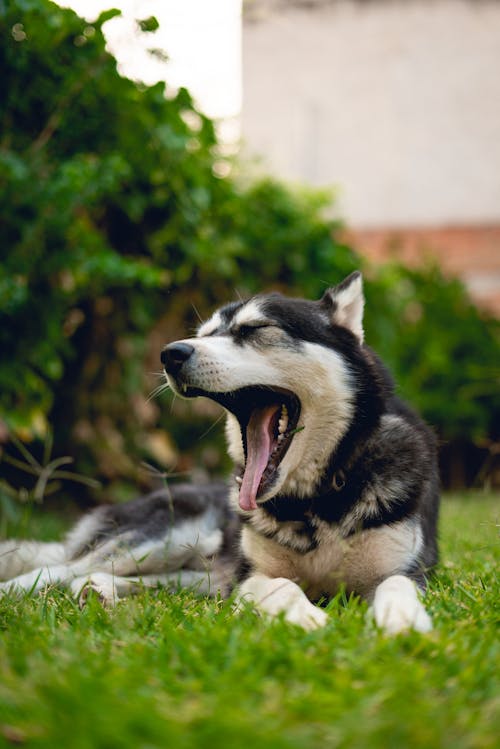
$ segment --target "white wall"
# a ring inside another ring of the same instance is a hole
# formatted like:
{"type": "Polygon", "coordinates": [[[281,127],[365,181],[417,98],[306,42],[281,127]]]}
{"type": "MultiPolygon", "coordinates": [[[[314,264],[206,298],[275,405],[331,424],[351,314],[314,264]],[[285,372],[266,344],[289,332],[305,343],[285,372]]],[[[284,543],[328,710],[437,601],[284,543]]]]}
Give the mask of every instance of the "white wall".
{"type": "Polygon", "coordinates": [[[500,2],[481,0],[421,0],[365,2],[338,0],[312,10],[284,3],[257,2],[257,20],[245,22],[243,32],[243,135],[248,153],[264,155],[267,164],[283,176],[320,185],[339,185],[340,212],[352,225],[365,226],[498,223],[500,219],[500,2]]]}

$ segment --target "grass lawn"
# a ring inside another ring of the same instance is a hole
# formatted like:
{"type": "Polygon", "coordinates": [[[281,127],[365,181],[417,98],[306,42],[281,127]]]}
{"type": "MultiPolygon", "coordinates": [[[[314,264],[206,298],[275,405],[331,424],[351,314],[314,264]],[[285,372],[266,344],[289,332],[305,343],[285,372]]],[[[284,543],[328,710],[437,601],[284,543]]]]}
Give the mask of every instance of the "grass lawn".
{"type": "Polygon", "coordinates": [[[463,749],[497,747],[500,734],[500,647],[498,637],[499,594],[496,573],[499,558],[498,527],[500,508],[497,496],[477,494],[444,499],[441,526],[441,565],[427,595],[436,628],[428,635],[413,634],[389,639],[378,632],[367,616],[366,605],[355,599],[346,601],[340,596],[329,604],[330,624],[323,630],[308,634],[281,621],[267,622],[248,611],[234,617],[229,603],[200,600],[186,593],[145,592],[107,612],[93,598],[82,612],[64,592],[49,590],[38,599],[0,600],[0,746],[20,745],[56,749],[92,747],[148,749],[201,747],[303,749],[321,747],[405,749],[412,747],[463,749]]]}

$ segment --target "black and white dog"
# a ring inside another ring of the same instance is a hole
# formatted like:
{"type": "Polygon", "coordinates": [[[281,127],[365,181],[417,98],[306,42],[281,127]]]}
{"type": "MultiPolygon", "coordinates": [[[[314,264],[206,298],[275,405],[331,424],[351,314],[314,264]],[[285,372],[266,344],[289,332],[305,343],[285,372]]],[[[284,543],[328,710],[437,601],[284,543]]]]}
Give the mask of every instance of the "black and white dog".
{"type": "Polygon", "coordinates": [[[308,630],[326,624],[327,614],[313,602],[333,596],[341,586],[370,600],[376,623],[391,634],[408,629],[428,631],[432,624],[418,594],[425,588],[425,575],[437,562],[437,522],[439,495],[435,440],[431,432],[413,412],[394,395],[391,377],[373,352],[363,344],[363,295],[361,274],[354,273],[315,302],[269,294],[224,306],[201,326],[196,337],[170,343],[161,356],[171,389],[182,398],[208,397],[226,408],[228,449],[236,467],[231,489],[222,484],[173,486],[127,504],[99,508],[84,517],[61,545],[9,541],[0,546],[0,573],[2,590],[38,590],[48,583],[65,583],[83,600],[91,587],[109,604],[143,585],[197,586],[201,593],[227,592],[238,578],[237,601],[249,601],[262,613],[278,615],[308,630]]]}

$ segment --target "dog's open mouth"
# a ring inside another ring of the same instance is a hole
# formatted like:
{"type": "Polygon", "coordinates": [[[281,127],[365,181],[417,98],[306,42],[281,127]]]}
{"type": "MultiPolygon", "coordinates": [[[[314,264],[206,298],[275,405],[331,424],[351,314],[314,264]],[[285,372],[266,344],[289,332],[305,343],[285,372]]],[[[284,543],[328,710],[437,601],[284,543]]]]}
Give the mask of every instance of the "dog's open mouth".
{"type": "Polygon", "coordinates": [[[298,426],[301,407],[298,397],[289,390],[264,386],[245,387],[229,393],[215,393],[184,386],[183,395],[187,397],[204,396],[216,401],[233,414],[238,420],[240,426],[245,454],[245,464],[242,474],[235,477],[240,486],[239,503],[243,510],[250,511],[257,508],[256,500],[267,493],[277,478],[277,470],[289,448],[296,433],[301,430],[298,426]]]}

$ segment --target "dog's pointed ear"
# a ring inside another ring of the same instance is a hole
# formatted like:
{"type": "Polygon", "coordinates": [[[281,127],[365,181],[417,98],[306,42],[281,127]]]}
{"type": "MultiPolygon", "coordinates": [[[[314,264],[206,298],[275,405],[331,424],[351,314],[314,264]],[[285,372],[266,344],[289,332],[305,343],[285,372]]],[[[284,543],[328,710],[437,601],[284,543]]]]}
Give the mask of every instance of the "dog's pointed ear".
{"type": "Polygon", "coordinates": [[[321,300],[321,304],[327,312],[330,319],[331,323],[345,327],[355,334],[362,344],[364,339],[363,322],[364,297],[363,290],[362,275],[358,270],[352,273],[337,286],[327,289],[321,300]]]}

